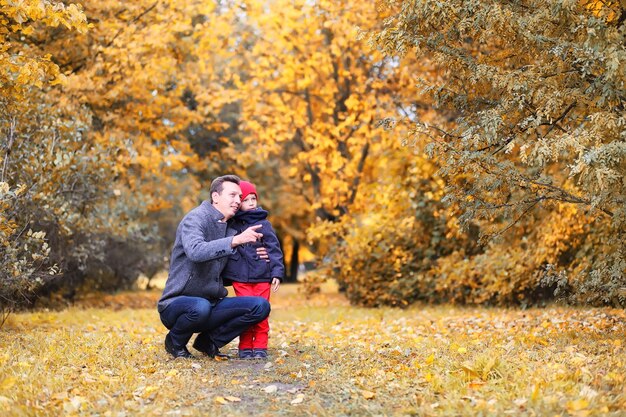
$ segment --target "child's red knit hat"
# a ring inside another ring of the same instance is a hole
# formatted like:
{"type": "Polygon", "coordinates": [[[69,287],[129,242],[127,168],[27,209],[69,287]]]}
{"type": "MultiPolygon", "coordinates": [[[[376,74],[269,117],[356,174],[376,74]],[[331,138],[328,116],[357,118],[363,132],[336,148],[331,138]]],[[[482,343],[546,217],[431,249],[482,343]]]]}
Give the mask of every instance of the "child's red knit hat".
{"type": "Polygon", "coordinates": [[[251,183],[247,181],[246,181],[241,180],[239,184],[240,187],[242,192],[241,199],[242,202],[249,194],[255,194],[258,200],[258,194],[254,184],[251,183]]]}

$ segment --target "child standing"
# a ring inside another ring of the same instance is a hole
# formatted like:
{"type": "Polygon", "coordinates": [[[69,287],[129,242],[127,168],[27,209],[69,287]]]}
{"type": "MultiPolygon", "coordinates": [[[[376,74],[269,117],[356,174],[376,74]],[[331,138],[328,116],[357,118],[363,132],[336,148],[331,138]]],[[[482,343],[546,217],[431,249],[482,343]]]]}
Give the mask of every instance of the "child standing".
{"type": "MultiPolygon", "coordinates": [[[[233,218],[230,227],[241,233],[249,227],[259,224],[263,226],[255,231],[263,235],[260,242],[237,246],[235,254],[231,255],[223,272],[223,278],[232,281],[236,296],[261,296],[270,301],[270,288],[276,293],[284,276],[283,254],[277,237],[270,223],[267,219],[268,212],[258,206],[258,195],[254,184],[243,180],[239,184],[242,192],[240,209],[233,218]],[[269,254],[269,261],[257,257],[256,248],[263,245],[269,254]]],[[[239,346],[239,357],[243,359],[266,358],[267,354],[269,327],[268,318],[246,330],[240,335],[239,346]]]]}

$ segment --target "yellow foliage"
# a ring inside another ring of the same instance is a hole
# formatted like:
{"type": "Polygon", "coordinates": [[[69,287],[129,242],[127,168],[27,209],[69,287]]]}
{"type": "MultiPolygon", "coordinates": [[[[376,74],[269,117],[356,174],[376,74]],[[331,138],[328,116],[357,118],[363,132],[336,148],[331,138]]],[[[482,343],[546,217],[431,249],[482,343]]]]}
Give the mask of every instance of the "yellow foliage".
{"type": "Polygon", "coordinates": [[[614,23],[624,11],[624,7],[620,2],[620,0],[579,0],[580,5],[598,17],[604,18],[609,23],[614,23]]]}
{"type": "MultiPolygon", "coordinates": [[[[288,201],[296,196],[307,199],[304,205],[277,205],[274,213],[280,224],[283,218],[305,218],[304,227],[314,219],[333,220],[361,207],[352,207],[362,187],[379,181],[372,171],[384,163],[386,155],[399,147],[398,138],[375,126],[379,121],[397,110],[396,103],[414,94],[415,88],[408,71],[391,71],[381,54],[356,38],[356,27],[376,22],[379,16],[375,7],[369,4],[351,4],[349,8],[341,2],[317,2],[280,0],[269,3],[249,1],[246,8],[246,23],[259,31],[248,35],[251,47],[240,50],[240,59],[230,61],[249,77],[237,79],[237,89],[229,93],[241,102],[241,116],[244,146],[239,149],[238,161],[252,179],[259,168],[253,162],[259,154],[261,158],[278,158],[279,168],[275,173],[278,187],[272,191],[288,201]]],[[[399,122],[396,133],[401,136],[405,125],[399,122]]],[[[262,172],[262,179],[270,183],[266,177],[272,172],[262,172]]]]}

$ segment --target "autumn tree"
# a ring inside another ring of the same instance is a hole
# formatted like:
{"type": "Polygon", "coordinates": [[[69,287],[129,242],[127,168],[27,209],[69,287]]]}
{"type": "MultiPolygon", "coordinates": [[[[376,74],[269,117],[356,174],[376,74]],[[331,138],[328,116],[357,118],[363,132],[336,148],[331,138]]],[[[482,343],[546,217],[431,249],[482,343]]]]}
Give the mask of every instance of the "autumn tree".
{"type": "Polygon", "coordinates": [[[401,112],[416,113],[425,109],[411,97],[414,81],[409,71],[396,69],[397,62],[369,49],[359,37],[359,27],[380,18],[374,6],[342,2],[275,1],[269,2],[238,2],[241,12],[234,18],[240,18],[238,30],[228,47],[237,51],[237,58],[231,62],[232,85],[227,91],[240,105],[239,142],[233,142],[227,153],[239,168],[239,173],[258,183],[264,192],[262,199],[269,202],[279,231],[284,231],[290,241],[309,243],[318,250],[321,258],[329,250],[336,237],[329,231],[311,240],[306,237],[306,229],[313,224],[331,224],[367,210],[357,196],[372,183],[379,182],[382,173],[374,168],[382,163],[397,164],[401,156],[389,157],[403,145],[390,133],[389,126],[396,123],[398,131],[407,126],[401,112]],[[395,121],[387,120],[390,113],[398,116],[395,121]]]}
{"type": "Polygon", "coordinates": [[[167,244],[165,236],[173,227],[173,220],[196,202],[200,184],[192,174],[218,166],[201,160],[191,148],[196,133],[222,129],[213,115],[222,105],[218,88],[210,86],[215,73],[210,62],[225,29],[216,19],[222,11],[216,3],[196,1],[83,2],[79,5],[48,1],[27,1],[2,4],[0,11],[2,22],[2,105],[0,109],[4,145],[0,161],[2,168],[2,243],[7,249],[3,254],[3,282],[21,282],[14,288],[25,296],[7,290],[2,305],[20,303],[54,273],[55,282],[65,285],[69,296],[85,287],[91,290],[104,286],[112,289],[130,284],[139,264],[151,263],[162,267],[167,244]]]}
{"type": "Polygon", "coordinates": [[[97,172],[86,172],[85,167],[92,164],[92,159],[104,154],[101,148],[94,153],[81,153],[83,131],[87,123],[80,113],[68,118],[45,93],[55,86],[64,82],[64,75],[49,53],[40,48],[33,36],[38,30],[62,27],[66,30],[82,33],[88,29],[86,17],[76,5],[66,6],[47,1],[37,2],[0,3],[0,65],[3,70],[0,76],[0,130],[2,134],[0,157],[0,278],[1,283],[0,306],[5,315],[15,305],[27,301],[34,290],[59,271],[58,266],[47,262],[51,250],[49,239],[43,225],[52,219],[59,228],[87,226],[81,214],[93,211],[94,205],[87,205],[103,176],[97,172]]]}
{"type": "MultiPolygon", "coordinates": [[[[202,171],[211,171],[217,164],[200,160],[193,148],[194,138],[208,131],[221,130],[212,120],[214,109],[220,109],[219,90],[210,87],[214,74],[213,67],[207,63],[216,48],[206,43],[220,41],[216,34],[225,29],[214,20],[218,12],[214,3],[201,1],[172,1],[104,2],[84,1],[84,8],[92,23],[92,29],[82,37],[58,36],[50,38],[50,47],[64,52],[57,57],[61,66],[72,73],[63,97],[87,110],[91,117],[90,140],[116,150],[114,158],[115,166],[110,174],[116,198],[110,200],[109,222],[121,227],[114,232],[119,236],[134,235],[136,249],[119,250],[120,242],[110,242],[108,246],[123,256],[117,263],[123,263],[121,273],[124,269],[137,270],[132,264],[140,262],[151,271],[164,267],[164,256],[169,250],[177,219],[196,203],[201,185],[193,174],[202,171]],[[200,35],[209,35],[200,41],[200,35]]],[[[215,149],[207,156],[215,160],[215,149]]],[[[106,265],[98,264],[97,269],[108,269],[106,265]]]]}
{"type": "Polygon", "coordinates": [[[389,1],[380,2],[391,14],[382,29],[370,32],[370,42],[392,56],[428,57],[439,67],[442,79],[422,77],[422,97],[453,115],[451,123],[434,125],[417,120],[411,140],[430,142],[426,149],[442,166],[441,172],[449,187],[444,198],[461,210],[460,223],[481,222],[484,237],[491,240],[486,254],[471,258],[459,251],[440,263],[430,276],[430,296],[466,302],[532,302],[542,288],[588,302],[625,304],[626,277],[626,198],[624,177],[626,172],[625,67],[624,19],[626,12],[620,2],[578,0],[549,2],[531,1],[502,2],[492,1],[389,1]]]}

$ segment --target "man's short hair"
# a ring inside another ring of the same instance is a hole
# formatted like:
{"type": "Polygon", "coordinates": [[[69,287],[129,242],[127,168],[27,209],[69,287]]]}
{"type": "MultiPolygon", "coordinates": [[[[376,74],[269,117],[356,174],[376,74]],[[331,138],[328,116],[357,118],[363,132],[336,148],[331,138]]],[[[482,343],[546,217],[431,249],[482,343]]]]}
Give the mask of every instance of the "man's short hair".
{"type": "Polygon", "coordinates": [[[235,175],[225,175],[215,178],[212,182],[210,188],[210,194],[211,202],[213,202],[212,195],[215,191],[216,193],[221,194],[223,190],[223,182],[231,182],[239,185],[240,181],[241,181],[239,177],[235,175]]]}

